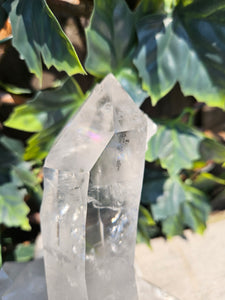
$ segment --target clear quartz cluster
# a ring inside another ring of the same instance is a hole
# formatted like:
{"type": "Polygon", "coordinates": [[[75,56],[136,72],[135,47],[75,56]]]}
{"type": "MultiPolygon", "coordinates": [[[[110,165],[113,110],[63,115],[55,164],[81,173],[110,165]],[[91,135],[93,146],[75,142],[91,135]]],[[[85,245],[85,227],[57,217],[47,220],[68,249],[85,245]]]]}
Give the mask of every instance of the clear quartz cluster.
{"type": "MultiPolygon", "coordinates": [[[[44,175],[44,197],[41,210],[41,219],[45,261],[45,268],[49,300],[138,300],[133,264],[135,247],[138,210],[142,185],[147,134],[147,119],[137,106],[112,75],[108,75],[95,89],[76,115],[71,120],[62,131],[53,146],[45,162],[44,175]]],[[[150,127],[151,134],[155,134],[155,127],[153,122],[150,127]]]]}

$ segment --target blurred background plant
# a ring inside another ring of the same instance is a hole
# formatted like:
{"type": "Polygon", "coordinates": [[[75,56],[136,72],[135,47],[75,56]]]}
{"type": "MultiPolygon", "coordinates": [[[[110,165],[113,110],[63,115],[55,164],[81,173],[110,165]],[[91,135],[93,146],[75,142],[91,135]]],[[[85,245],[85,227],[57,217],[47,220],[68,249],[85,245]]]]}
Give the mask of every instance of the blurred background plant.
{"type": "Polygon", "coordinates": [[[33,244],[40,230],[39,212],[42,195],[42,170],[43,162],[58,133],[87,97],[95,85],[109,73],[113,73],[138,106],[156,122],[158,130],[148,143],[144,181],[138,224],[138,240],[148,243],[151,238],[160,235],[170,238],[175,235],[182,235],[186,227],[203,234],[210,210],[225,209],[225,174],[224,170],[225,152],[224,142],[225,138],[224,106],[225,98],[225,19],[225,1],[193,0],[104,0],[49,0],[0,0],[0,150],[0,215],[2,256],[4,260],[26,261],[33,257],[34,248],[33,244]]]}

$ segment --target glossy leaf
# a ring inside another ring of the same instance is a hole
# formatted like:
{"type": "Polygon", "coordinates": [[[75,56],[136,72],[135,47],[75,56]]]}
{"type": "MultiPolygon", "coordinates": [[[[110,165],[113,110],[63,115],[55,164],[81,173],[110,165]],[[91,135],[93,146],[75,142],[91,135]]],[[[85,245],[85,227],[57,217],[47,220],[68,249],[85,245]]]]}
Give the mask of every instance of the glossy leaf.
{"type": "Polygon", "coordinates": [[[39,131],[43,129],[43,124],[42,122],[46,115],[45,113],[39,114],[38,110],[36,110],[33,106],[28,103],[23,105],[17,106],[14,110],[14,112],[10,115],[9,119],[4,122],[5,126],[20,130],[31,132],[34,132],[39,131]]]}
{"type": "Polygon", "coordinates": [[[177,81],[179,82],[182,90],[185,95],[192,95],[199,101],[203,101],[212,106],[218,106],[224,109],[225,91],[224,79],[225,77],[225,70],[223,66],[225,65],[225,21],[224,17],[225,9],[225,0],[216,1],[204,0],[200,0],[187,3],[187,1],[182,1],[177,5],[172,14],[144,15],[137,23],[137,30],[139,42],[139,47],[134,62],[143,81],[143,87],[150,95],[154,104],[171,90],[177,81]]]}
{"type": "Polygon", "coordinates": [[[178,214],[176,215],[170,216],[163,221],[162,226],[162,231],[166,236],[169,239],[173,237],[174,236],[178,235],[182,235],[184,230],[183,225],[181,218],[182,217],[178,214]]]}
{"type": "Polygon", "coordinates": [[[157,198],[155,203],[151,205],[154,220],[163,222],[162,223],[163,232],[169,237],[176,235],[182,235],[184,227],[189,227],[194,231],[199,233],[203,233],[206,225],[206,221],[210,210],[210,206],[206,194],[197,189],[193,187],[183,183],[177,178],[172,179],[170,178],[165,182],[163,190],[163,194],[157,198]]]}
{"type": "Polygon", "coordinates": [[[40,183],[37,177],[31,172],[30,168],[30,164],[27,162],[21,162],[21,163],[17,165],[12,167],[12,175],[14,179],[13,181],[15,182],[16,181],[18,186],[23,186],[31,188],[32,190],[38,194],[41,199],[42,194],[42,190],[40,186],[40,183]]]}
{"type": "Polygon", "coordinates": [[[10,117],[4,124],[5,126],[31,132],[38,132],[28,140],[28,145],[25,152],[24,158],[27,160],[41,160],[45,158],[53,143],[55,138],[72,115],[80,106],[86,98],[76,81],[71,78],[69,78],[59,86],[57,88],[39,92],[34,98],[34,99],[28,102],[24,105],[18,106],[10,117]]]}
{"type": "Polygon", "coordinates": [[[141,199],[141,203],[145,205],[148,205],[153,204],[156,202],[157,198],[163,194],[163,189],[165,182],[168,178],[168,177],[164,172],[150,169],[152,168],[145,168],[143,183],[141,199]]]}
{"type": "Polygon", "coordinates": [[[20,130],[31,132],[37,132],[54,125],[61,121],[63,119],[67,119],[81,104],[84,100],[84,95],[81,90],[79,86],[74,79],[68,78],[63,84],[55,89],[52,89],[38,92],[34,99],[30,101],[23,105],[16,107],[14,111],[10,116],[10,118],[3,125],[20,130]]]}
{"type": "Polygon", "coordinates": [[[43,122],[44,129],[34,135],[28,140],[28,144],[25,153],[24,158],[27,160],[41,160],[45,158],[49,151],[56,137],[69,119],[76,111],[84,101],[86,97],[81,90],[77,83],[72,79],[68,79],[63,85],[54,91],[54,90],[47,92],[41,92],[37,100],[38,106],[40,113],[44,112],[45,102],[43,102],[43,108],[41,102],[46,100],[49,105],[51,104],[51,109],[49,109],[47,119],[46,117],[46,122],[43,122]]]}
{"type": "Polygon", "coordinates": [[[3,185],[0,185],[0,223],[5,225],[9,227],[20,227],[24,230],[29,230],[30,228],[29,222],[27,218],[26,217],[29,211],[29,209],[27,205],[26,205],[24,201],[25,192],[26,191],[17,189],[17,187],[12,183],[7,183],[3,185]]]}
{"type": "Polygon", "coordinates": [[[24,201],[24,197],[27,193],[28,188],[33,193],[35,197],[41,198],[41,188],[37,178],[33,175],[30,163],[23,162],[24,149],[23,145],[20,141],[6,137],[7,136],[0,135],[0,166],[1,170],[0,181],[0,224],[4,224],[9,227],[18,226],[25,230],[30,230],[29,222],[27,216],[29,209],[27,205],[24,201]]]}
{"type": "Polygon", "coordinates": [[[48,128],[44,129],[36,134],[35,134],[28,140],[28,144],[25,151],[24,158],[26,160],[42,160],[46,157],[52,146],[56,137],[62,129],[63,127],[66,123],[68,119],[64,117],[64,119],[48,128]]]}
{"type": "Polygon", "coordinates": [[[101,79],[109,73],[113,73],[127,92],[129,93],[136,103],[141,104],[148,94],[142,90],[137,70],[132,61],[133,56],[136,45],[135,18],[124,0],[114,0],[116,1],[107,0],[103,1],[99,0],[95,0],[94,4],[94,9],[89,27],[86,32],[88,53],[87,59],[85,65],[88,71],[93,75],[101,79]]]}
{"type": "Polygon", "coordinates": [[[5,136],[0,133],[0,148],[1,152],[0,159],[0,165],[4,167],[4,166],[7,167],[10,165],[14,165],[18,164],[21,160],[24,150],[24,148],[22,144],[23,143],[19,141],[5,136]]]}
{"type": "Polygon", "coordinates": [[[139,208],[139,221],[144,224],[150,226],[156,225],[155,224],[155,222],[152,217],[149,211],[145,207],[141,205],[139,208]]]}
{"type": "Polygon", "coordinates": [[[84,74],[85,72],[81,65],[76,53],[71,43],[63,31],[55,17],[44,0],[37,1],[35,0],[6,0],[3,5],[7,12],[8,12],[12,27],[13,39],[13,45],[19,52],[21,56],[25,60],[30,71],[35,74],[38,78],[42,79],[42,60],[49,69],[53,65],[57,70],[66,72],[70,75],[78,73],[84,74]]]}
{"type": "Polygon", "coordinates": [[[200,146],[200,151],[202,159],[206,160],[204,161],[209,161],[211,160],[217,163],[224,163],[225,159],[225,146],[217,141],[212,139],[207,138],[203,140],[200,146]]]}
{"type": "Polygon", "coordinates": [[[170,216],[173,216],[179,213],[180,206],[185,200],[185,193],[183,189],[182,185],[179,180],[176,180],[169,178],[165,183],[163,187],[163,191],[162,195],[158,196],[156,202],[151,205],[153,216],[156,221],[162,220],[170,216]]]}
{"type": "Polygon", "coordinates": [[[137,238],[137,242],[139,243],[143,242],[150,246],[150,231],[151,227],[155,225],[155,223],[148,209],[147,210],[144,206],[140,205],[139,210],[138,227],[137,238]]]}
{"type": "Polygon", "coordinates": [[[208,204],[206,195],[196,189],[190,187],[186,187],[186,201],[181,205],[180,210],[178,214],[173,216],[170,216],[163,221],[162,226],[164,234],[169,238],[175,235],[181,235],[183,232],[183,228],[187,227],[191,228],[194,232],[201,234],[203,233],[206,227],[206,223],[208,216],[210,212],[210,205],[208,204]]]}
{"type": "Polygon", "coordinates": [[[206,222],[211,209],[206,195],[199,190],[195,189],[196,188],[186,186],[185,191],[186,196],[186,200],[184,204],[182,206],[182,217],[184,225],[187,226],[197,233],[202,234],[204,231],[206,227],[206,222]]]}
{"type": "Polygon", "coordinates": [[[31,94],[32,92],[32,91],[28,89],[20,88],[20,87],[9,84],[7,84],[3,82],[0,81],[0,87],[6,91],[10,93],[18,95],[23,94],[31,94]]]}
{"type": "Polygon", "coordinates": [[[160,125],[156,133],[150,140],[148,144],[148,149],[146,153],[146,161],[153,161],[159,159],[162,167],[167,169],[170,175],[175,175],[179,173],[182,169],[189,169],[193,166],[193,161],[198,159],[200,155],[199,149],[200,143],[204,138],[204,136],[196,130],[189,126],[182,123],[178,121],[169,121],[160,125]]]}
{"type": "Polygon", "coordinates": [[[178,4],[180,0],[164,0],[164,10],[167,12],[171,12],[174,8],[178,4]]]}
{"type": "Polygon", "coordinates": [[[33,259],[34,255],[34,251],[35,245],[33,244],[18,244],[14,252],[15,258],[17,262],[26,262],[32,259],[33,259]]]}
{"type": "Polygon", "coordinates": [[[195,187],[203,192],[210,194],[217,185],[218,187],[218,184],[222,184],[224,183],[224,179],[217,177],[211,174],[212,173],[201,172],[201,173],[197,175],[194,179],[190,181],[194,187],[195,187]]]}
{"type": "Polygon", "coordinates": [[[137,19],[144,16],[145,15],[157,13],[162,12],[164,8],[164,0],[154,0],[148,1],[150,0],[141,0],[138,7],[137,6],[136,13],[135,12],[137,19]]]}

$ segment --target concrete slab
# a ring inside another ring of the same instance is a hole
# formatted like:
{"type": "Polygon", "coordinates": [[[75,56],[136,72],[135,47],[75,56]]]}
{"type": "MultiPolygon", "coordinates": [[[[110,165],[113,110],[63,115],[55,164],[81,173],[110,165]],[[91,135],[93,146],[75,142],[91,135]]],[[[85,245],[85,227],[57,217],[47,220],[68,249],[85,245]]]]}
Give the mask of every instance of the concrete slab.
{"type": "Polygon", "coordinates": [[[166,291],[170,294],[181,300],[225,300],[225,212],[211,216],[208,226],[203,236],[193,234],[190,230],[185,231],[186,240],[179,237],[176,237],[168,241],[162,238],[153,239],[151,243],[152,251],[145,244],[138,244],[136,248],[136,264],[142,274],[143,278],[166,291]]]}

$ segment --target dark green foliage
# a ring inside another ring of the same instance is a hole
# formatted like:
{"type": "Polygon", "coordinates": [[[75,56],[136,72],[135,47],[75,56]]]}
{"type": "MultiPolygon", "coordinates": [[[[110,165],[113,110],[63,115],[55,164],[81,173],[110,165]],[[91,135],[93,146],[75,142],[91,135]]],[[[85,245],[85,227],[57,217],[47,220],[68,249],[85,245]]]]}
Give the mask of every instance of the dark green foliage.
{"type": "Polygon", "coordinates": [[[84,101],[85,97],[76,81],[72,78],[68,78],[57,87],[53,89],[38,92],[36,96],[25,104],[17,107],[4,125],[24,131],[34,132],[38,132],[29,139],[24,158],[27,160],[40,160],[45,158],[56,136],[71,116],[79,107],[84,101]]]}
{"type": "Polygon", "coordinates": [[[35,193],[37,198],[41,199],[42,193],[37,177],[32,173],[31,168],[31,164],[23,161],[24,148],[21,142],[1,135],[0,138],[0,151],[1,155],[0,162],[1,173],[0,178],[0,223],[6,226],[11,227],[20,226],[24,230],[29,230],[30,226],[27,217],[29,210],[28,206],[24,203],[24,198],[30,188],[35,193]]]}
{"type": "Polygon", "coordinates": [[[85,73],[82,67],[75,51],[71,43],[62,30],[57,20],[49,8],[44,0],[37,1],[35,0],[6,0],[2,5],[7,12],[9,16],[12,26],[13,40],[13,44],[27,64],[30,71],[40,78],[42,77],[42,60],[49,69],[53,65],[58,71],[64,71],[71,75],[78,73],[85,73]]]}
{"type": "Polygon", "coordinates": [[[162,97],[168,93],[177,81],[179,82],[182,90],[185,95],[192,95],[199,101],[204,101],[209,105],[224,108],[225,93],[224,80],[225,72],[224,68],[225,60],[225,19],[221,16],[224,12],[224,1],[211,1],[202,0],[200,1],[188,1],[190,4],[186,6],[181,2],[176,6],[172,12],[152,15],[151,13],[142,16],[138,15],[137,26],[137,31],[139,42],[138,50],[134,61],[136,66],[143,81],[143,87],[151,96],[153,103],[155,103],[162,97]]]}
{"type": "Polygon", "coordinates": [[[34,255],[34,244],[18,244],[15,250],[15,260],[18,262],[24,262],[28,261],[32,259],[34,255]]]}
{"type": "Polygon", "coordinates": [[[158,125],[158,129],[157,134],[154,135],[149,142],[148,147],[146,154],[146,161],[153,161],[159,159],[162,167],[168,170],[169,174],[173,176],[179,173],[183,169],[188,169],[192,168],[193,162],[200,157],[200,150],[199,152],[200,142],[204,139],[203,135],[192,127],[185,124],[180,121],[174,120],[176,121],[168,121],[158,125]]]}
{"type": "Polygon", "coordinates": [[[88,52],[85,66],[90,73],[98,78],[102,78],[109,73],[113,73],[127,92],[128,92],[137,104],[141,104],[148,95],[141,89],[141,82],[139,78],[137,70],[132,61],[137,44],[137,40],[135,28],[135,18],[133,13],[129,9],[125,1],[117,0],[113,1],[109,0],[103,1],[99,0],[95,0],[95,7],[92,16],[90,25],[86,31],[88,52]]]}

